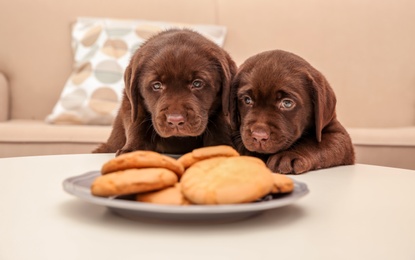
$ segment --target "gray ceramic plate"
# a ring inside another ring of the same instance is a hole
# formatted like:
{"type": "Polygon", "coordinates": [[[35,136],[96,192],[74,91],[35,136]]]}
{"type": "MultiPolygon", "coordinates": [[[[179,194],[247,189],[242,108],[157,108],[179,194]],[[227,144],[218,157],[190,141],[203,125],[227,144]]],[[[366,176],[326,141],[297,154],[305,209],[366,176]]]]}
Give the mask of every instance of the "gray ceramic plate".
{"type": "Polygon", "coordinates": [[[174,206],[145,203],[128,200],[128,198],[121,199],[117,198],[106,198],[94,196],[90,193],[90,187],[94,179],[101,174],[97,171],[92,171],[81,175],[68,178],[63,183],[63,187],[65,191],[81,199],[94,204],[106,206],[112,211],[122,216],[132,219],[140,219],[144,218],[181,221],[211,221],[215,220],[219,221],[243,219],[263,212],[264,211],[288,205],[306,195],[309,191],[306,184],[298,181],[293,180],[295,185],[293,193],[270,198],[266,200],[251,203],[226,205],[202,205],[174,206]]]}

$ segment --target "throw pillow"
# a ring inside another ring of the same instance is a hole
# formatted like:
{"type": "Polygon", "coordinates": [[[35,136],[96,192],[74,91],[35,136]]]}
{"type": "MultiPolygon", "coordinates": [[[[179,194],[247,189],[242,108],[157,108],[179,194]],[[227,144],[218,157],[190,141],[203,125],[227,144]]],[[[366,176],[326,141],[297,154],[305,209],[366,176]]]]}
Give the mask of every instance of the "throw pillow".
{"type": "Polygon", "coordinates": [[[226,27],[211,25],[194,25],[157,21],[135,20],[121,20],[102,18],[83,18],[77,19],[72,28],[72,44],[74,56],[74,67],[51,114],[47,116],[46,122],[58,124],[78,124],[111,125],[118,111],[124,86],[123,75],[132,55],[146,39],[158,32],[171,28],[189,28],[199,32],[222,47],[226,33],[226,27]]]}

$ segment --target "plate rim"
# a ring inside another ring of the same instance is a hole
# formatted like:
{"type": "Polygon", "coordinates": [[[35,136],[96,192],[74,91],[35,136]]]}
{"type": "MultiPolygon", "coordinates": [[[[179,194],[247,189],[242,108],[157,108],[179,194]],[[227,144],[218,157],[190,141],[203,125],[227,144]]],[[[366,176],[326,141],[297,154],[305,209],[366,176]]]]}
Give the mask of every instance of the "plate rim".
{"type": "Polygon", "coordinates": [[[66,178],[62,183],[64,191],[78,198],[93,204],[105,206],[112,209],[129,210],[136,212],[142,212],[160,214],[194,215],[227,214],[259,212],[285,206],[291,204],[306,195],[310,192],[307,185],[303,182],[298,181],[293,179],[294,183],[294,191],[282,197],[266,201],[250,203],[215,205],[188,205],[184,206],[180,205],[165,205],[148,203],[135,201],[119,200],[112,198],[94,196],[90,192],[89,187],[83,186],[76,183],[77,182],[96,177],[100,175],[100,171],[89,171],[82,174],[66,178]]]}

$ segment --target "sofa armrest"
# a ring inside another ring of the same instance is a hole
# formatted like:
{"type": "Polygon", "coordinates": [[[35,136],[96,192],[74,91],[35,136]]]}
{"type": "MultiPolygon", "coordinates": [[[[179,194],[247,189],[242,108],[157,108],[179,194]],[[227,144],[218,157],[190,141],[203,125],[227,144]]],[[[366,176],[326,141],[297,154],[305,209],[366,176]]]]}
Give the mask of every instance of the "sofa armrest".
{"type": "Polygon", "coordinates": [[[6,78],[4,74],[0,72],[0,122],[3,121],[5,121],[9,119],[9,104],[10,92],[7,79],[6,78]]]}

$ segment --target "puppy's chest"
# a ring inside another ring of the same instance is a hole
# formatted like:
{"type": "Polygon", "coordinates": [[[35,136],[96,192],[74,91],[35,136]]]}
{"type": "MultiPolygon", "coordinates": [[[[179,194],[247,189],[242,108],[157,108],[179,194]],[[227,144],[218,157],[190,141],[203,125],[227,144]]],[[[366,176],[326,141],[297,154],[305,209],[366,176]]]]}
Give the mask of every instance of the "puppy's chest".
{"type": "Polygon", "coordinates": [[[182,154],[190,152],[194,149],[199,148],[203,146],[203,139],[200,137],[173,137],[169,138],[161,138],[153,143],[154,147],[154,150],[161,153],[174,154],[182,154]]]}

